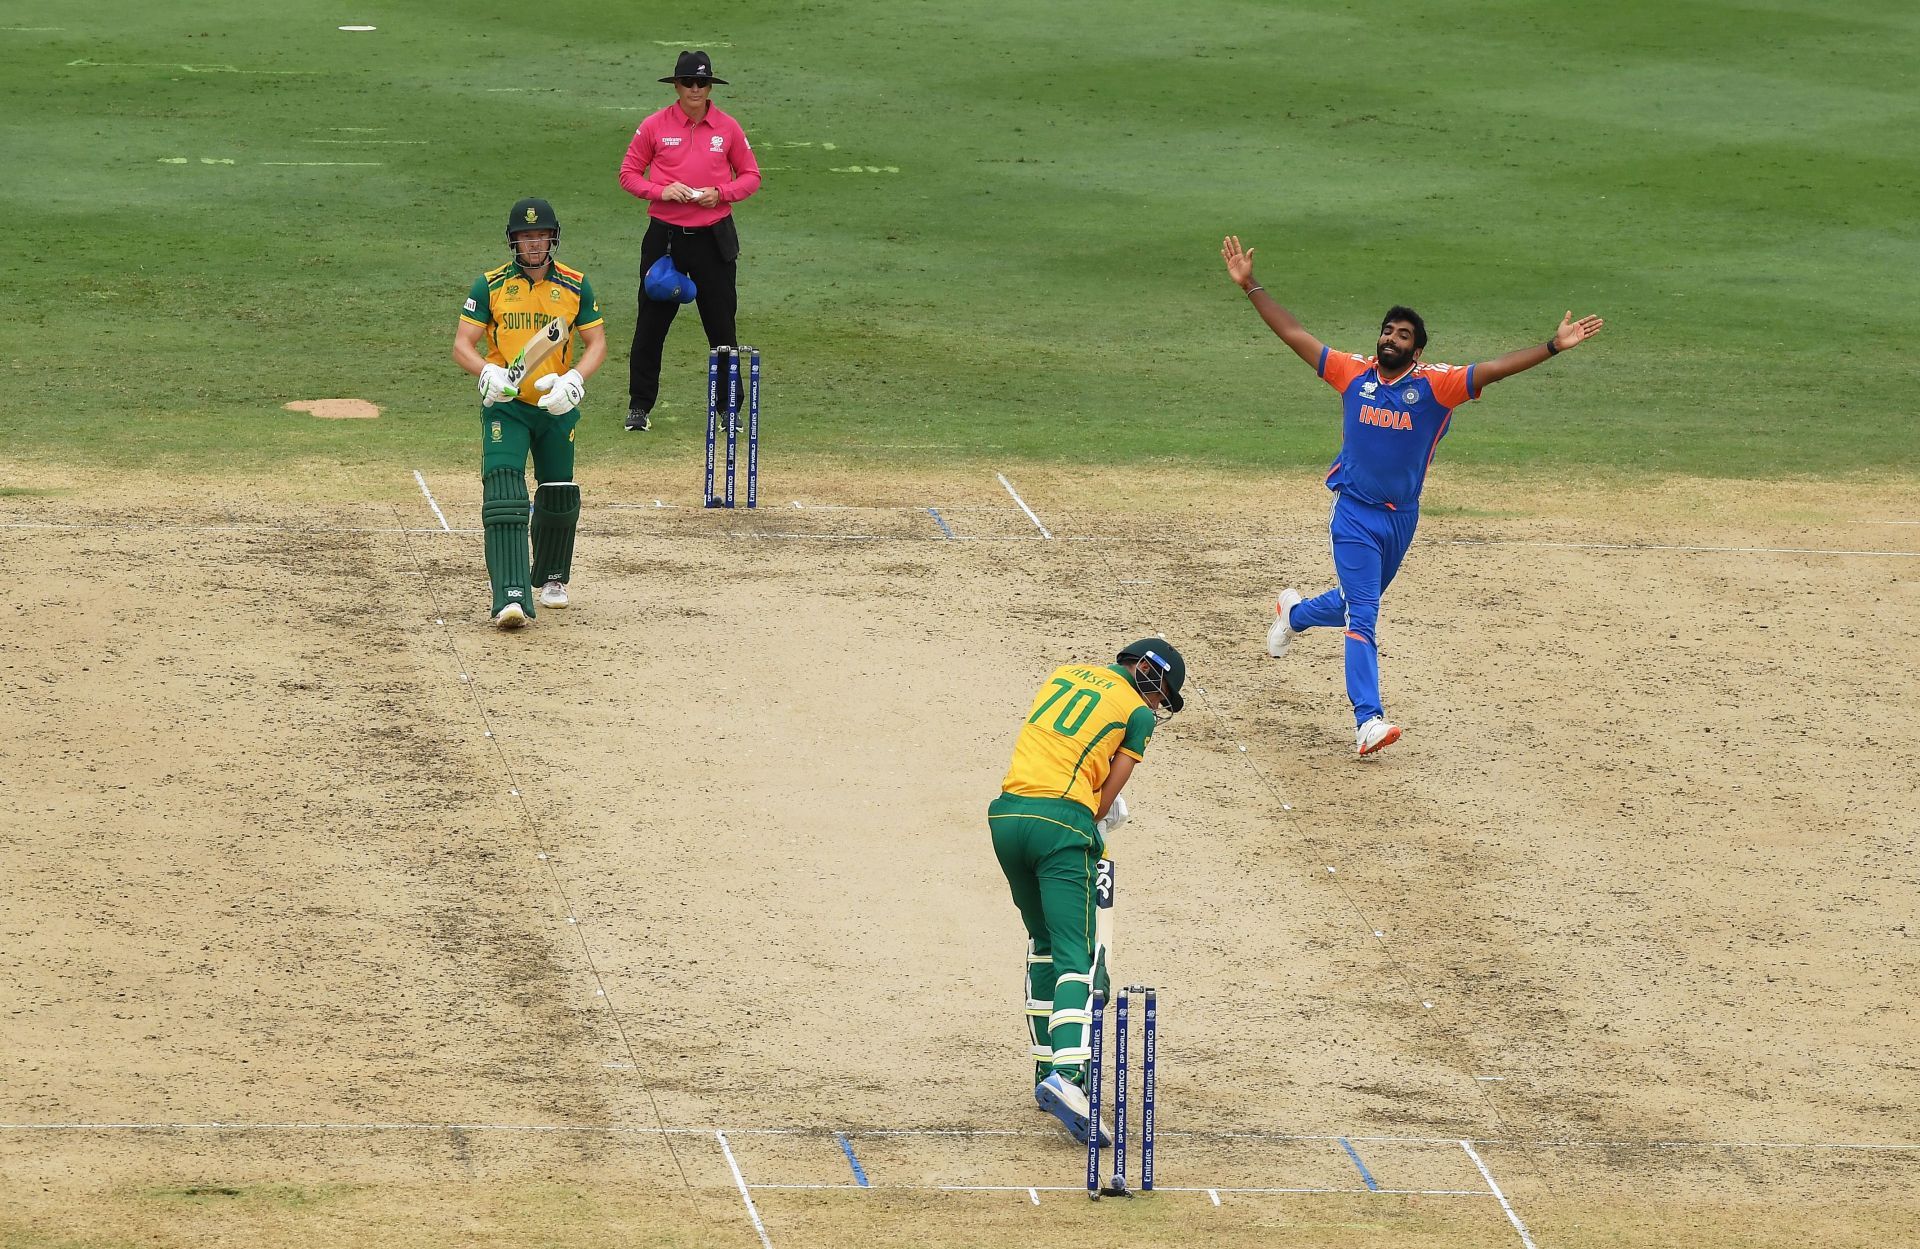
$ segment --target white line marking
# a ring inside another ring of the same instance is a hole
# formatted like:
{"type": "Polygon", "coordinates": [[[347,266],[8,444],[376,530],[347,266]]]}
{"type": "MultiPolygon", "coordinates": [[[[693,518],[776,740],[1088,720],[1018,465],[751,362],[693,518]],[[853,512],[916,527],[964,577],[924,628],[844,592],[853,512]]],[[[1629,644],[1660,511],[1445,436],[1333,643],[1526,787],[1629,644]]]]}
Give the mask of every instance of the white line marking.
{"type": "Polygon", "coordinates": [[[1219,1194],[1217,1189],[1208,1189],[1207,1191],[1213,1205],[1217,1207],[1221,1205],[1219,1194]]]}
{"type": "Polygon", "coordinates": [[[753,1225],[765,1249],[774,1249],[752,1198],[739,1166],[723,1131],[713,1133],[721,1146],[753,1225]]]}
{"type": "Polygon", "coordinates": [[[153,68],[176,69],[189,73],[228,73],[248,75],[283,76],[313,76],[321,71],[257,70],[240,68],[226,64],[144,63],[96,62],[84,57],[67,63],[67,67],[112,68],[153,68]]]}
{"type": "Polygon", "coordinates": [[[1648,543],[1554,542],[1496,539],[1455,539],[1440,541],[1440,545],[1475,547],[1511,546],[1588,551],[1696,553],[1775,554],[1817,554],[1847,556],[1920,556],[1920,551],[1903,551],[1786,547],[1751,547],[1648,543]]]}
{"type": "Polygon", "coordinates": [[[1040,1203],[1038,1193],[1035,1188],[1029,1186],[1028,1191],[1031,1203],[1037,1207],[1040,1203]]]}
{"type": "Polygon", "coordinates": [[[1039,531],[1043,538],[1051,540],[1053,536],[1041,522],[1037,516],[1021,497],[1003,473],[997,473],[998,480],[1039,531]]]}
{"type": "Polygon", "coordinates": [[[445,517],[430,491],[421,471],[416,469],[413,473],[422,493],[434,514],[439,521],[444,532],[452,532],[445,517]]]}
{"type": "Polygon", "coordinates": [[[1526,1227],[1501,1190],[1488,1168],[1467,1140],[1462,1140],[1458,1143],[1480,1172],[1487,1183],[1491,1192],[1518,1233],[1525,1249],[1537,1249],[1526,1227]]]}
{"type": "Polygon", "coordinates": [[[386,162],[374,161],[261,161],[262,166],[297,167],[374,167],[383,166],[386,162]]]}
{"type": "MultiPolygon", "coordinates": [[[[189,533],[227,533],[260,532],[298,534],[442,534],[445,530],[396,527],[311,526],[247,525],[164,526],[131,524],[87,525],[71,523],[27,522],[0,522],[0,529],[37,530],[72,530],[88,532],[101,532],[127,530],[148,532],[165,529],[189,533]]],[[[483,528],[452,531],[458,533],[484,533],[483,528]]]]}
{"type": "Polygon", "coordinates": [[[428,141],[416,140],[349,139],[313,138],[304,141],[323,144],[368,145],[426,145],[428,141]]]}
{"type": "MultiPolygon", "coordinates": [[[[816,1125],[780,1127],[706,1126],[661,1127],[584,1124],[377,1121],[355,1122],[287,1121],[210,1121],[119,1121],[0,1122],[0,1131],[414,1131],[423,1132],[594,1133],[610,1135],[712,1135],[717,1131],[748,1136],[820,1136],[830,1139],[835,1129],[816,1125]]],[[[1864,1142],[1690,1141],[1473,1138],[1472,1144],[1575,1148],[1759,1149],[1920,1152],[1920,1143],[1864,1142]]],[[[857,1130],[860,1137],[1058,1138],[1058,1129],[862,1128],[857,1130]]],[[[1342,1134],[1301,1134],[1231,1131],[1165,1130],[1161,1136],[1199,1140],[1260,1140],[1280,1142],[1339,1142],[1342,1134]]],[[[1345,1134],[1344,1139],[1357,1143],[1459,1146],[1460,1138],[1345,1134]]]]}

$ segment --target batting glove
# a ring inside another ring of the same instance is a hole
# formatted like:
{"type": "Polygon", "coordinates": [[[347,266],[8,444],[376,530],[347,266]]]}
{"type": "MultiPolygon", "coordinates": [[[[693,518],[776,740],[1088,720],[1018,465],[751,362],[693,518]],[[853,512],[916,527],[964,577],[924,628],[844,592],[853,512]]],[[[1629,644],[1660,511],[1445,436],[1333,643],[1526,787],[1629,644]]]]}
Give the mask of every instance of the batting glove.
{"type": "Polygon", "coordinates": [[[478,387],[484,407],[499,402],[503,402],[517,397],[517,389],[510,381],[509,371],[505,367],[492,363],[483,364],[478,381],[478,387]]]}
{"type": "Polygon", "coordinates": [[[538,401],[538,406],[556,416],[565,414],[578,406],[584,396],[584,380],[576,369],[561,375],[549,375],[536,380],[535,389],[548,393],[538,401]]]}
{"type": "Polygon", "coordinates": [[[1130,816],[1130,811],[1123,795],[1116,795],[1106,816],[1097,822],[1097,828],[1103,839],[1127,822],[1130,816]]]}

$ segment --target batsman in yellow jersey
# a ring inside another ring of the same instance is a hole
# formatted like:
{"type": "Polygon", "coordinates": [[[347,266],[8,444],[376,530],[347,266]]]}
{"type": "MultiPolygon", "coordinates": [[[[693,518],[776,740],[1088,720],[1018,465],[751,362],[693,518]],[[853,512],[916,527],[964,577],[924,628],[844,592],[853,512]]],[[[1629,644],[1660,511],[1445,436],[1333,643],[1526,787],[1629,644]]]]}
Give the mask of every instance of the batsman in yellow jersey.
{"type": "Polygon", "coordinates": [[[1128,818],[1121,792],[1162,718],[1182,709],[1186,666],[1179,652],[1162,638],[1147,638],[1124,648],[1113,665],[1070,664],[1057,669],[1037,694],[1016,741],[1011,766],[987,813],[994,849],[1028,933],[1026,1012],[1035,1069],[1034,1099],[1084,1144],[1090,1128],[1086,1073],[1090,1057],[1090,995],[1106,973],[1097,935],[1098,887],[1108,834],[1128,818]]]}
{"type": "Polygon", "coordinates": [[[489,620],[500,629],[519,629],[535,616],[533,585],[540,584],[539,606],[565,609],[581,495],[574,478],[574,434],[586,382],[607,356],[603,316],[585,275],[554,260],[561,228],[550,203],[531,197],[514,204],[505,230],[512,260],[483,274],[469,289],[457,326],[452,358],[478,380],[481,414],[484,542],[493,599],[489,620]],[[548,325],[562,320],[566,341],[519,377],[513,367],[548,325]],[[530,517],[525,475],[530,452],[538,485],[530,517]],[[583,350],[574,361],[576,337],[583,350]]]}

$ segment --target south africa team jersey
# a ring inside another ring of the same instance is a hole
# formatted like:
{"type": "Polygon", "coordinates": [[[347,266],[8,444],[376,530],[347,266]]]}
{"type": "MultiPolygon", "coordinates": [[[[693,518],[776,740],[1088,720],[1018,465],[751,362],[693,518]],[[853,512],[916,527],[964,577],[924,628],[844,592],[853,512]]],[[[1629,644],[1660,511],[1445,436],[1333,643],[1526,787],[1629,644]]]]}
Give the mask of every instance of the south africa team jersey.
{"type": "Polygon", "coordinates": [[[1449,428],[1452,410],[1479,395],[1473,367],[1418,363],[1390,383],[1381,377],[1376,358],[1334,352],[1323,346],[1317,372],[1343,397],[1343,446],[1327,477],[1328,488],[1359,501],[1398,510],[1416,510],[1427,471],[1439,442],[1449,428]]]}
{"type": "MultiPolygon", "coordinates": [[[[486,329],[486,360],[506,367],[539,329],[558,317],[565,317],[574,330],[601,324],[604,318],[585,275],[558,263],[549,264],[546,279],[532,284],[516,263],[509,262],[476,279],[462,308],[461,319],[486,329]]],[[[542,376],[562,374],[572,368],[575,353],[571,333],[568,341],[524,377],[519,394],[523,402],[534,403],[542,396],[533,384],[542,376]]]]}
{"type": "Polygon", "coordinates": [[[1068,665],[1058,668],[1038,693],[1017,739],[1010,768],[1002,784],[1003,792],[1017,796],[1071,800],[1096,814],[1100,790],[1109,775],[1116,748],[1138,761],[1142,759],[1155,725],[1155,717],[1123,671],[1115,666],[1068,665]]]}

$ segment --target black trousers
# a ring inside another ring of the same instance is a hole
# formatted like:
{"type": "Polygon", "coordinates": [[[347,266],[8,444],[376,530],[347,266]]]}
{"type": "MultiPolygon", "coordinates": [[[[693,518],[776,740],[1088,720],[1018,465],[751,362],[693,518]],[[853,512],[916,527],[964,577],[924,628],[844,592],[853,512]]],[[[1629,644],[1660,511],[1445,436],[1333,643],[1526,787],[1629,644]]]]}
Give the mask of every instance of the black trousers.
{"type": "MultiPolygon", "coordinates": [[[[696,304],[710,346],[736,345],[737,295],[736,291],[737,237],[731,216],[710,227],[686,228],[651,220],[643,241],[639,272],[643,275],[662,255],[671,254],[676,267],[692,278],[697,291],[696,304]]],[[[651,411],[658,398],[663,346],[681,304],[648,299],[643,284],[638,293],[638,307],[630,355],[629,405],[651,411]]],[[[704,372],[700,384],[704,389],[704,372]]]]}

